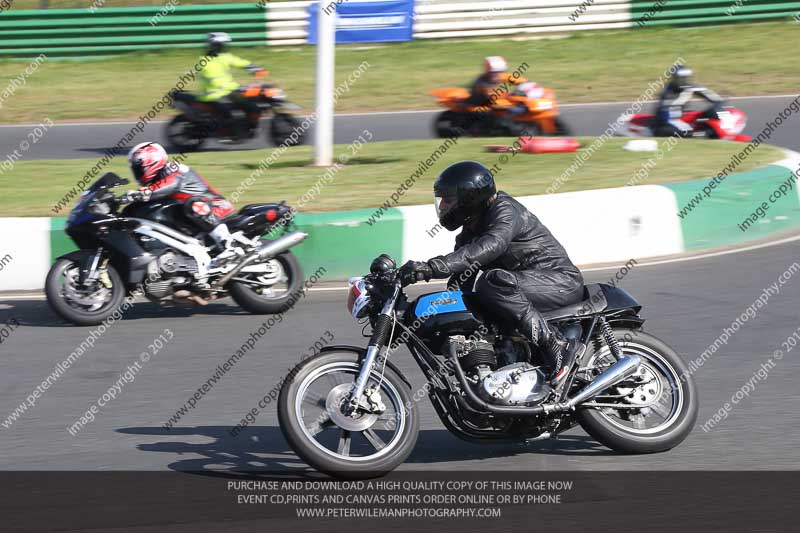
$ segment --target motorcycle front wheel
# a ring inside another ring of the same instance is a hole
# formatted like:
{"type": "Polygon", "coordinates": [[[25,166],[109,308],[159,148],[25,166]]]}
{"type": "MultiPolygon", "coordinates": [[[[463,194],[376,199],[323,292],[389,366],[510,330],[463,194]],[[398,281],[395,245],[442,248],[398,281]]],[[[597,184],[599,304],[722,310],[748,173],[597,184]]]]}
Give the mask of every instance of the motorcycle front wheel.
{"type": "Polygon", "coordinates": [[[384,475],[403,463],[415,446],[419,430],[418,410],[408,385],[391,367],[377,364],[371,374],[367,387],[378,390],[383,409],[380,413],[371,413],[360,409],[350,416],[347,408],[350,391],[360,371],[359,353],[344,351],[332,351],[321,353],[298,364],[287,377],[282,386],[278,403],[279,424],[286,440],[299,457],[316,470],[337,477],[352,479],[365,479],[384,475]]]}
{"type": "Polygon", "coordinates": [[[46,278],[45,287],[46,298],[51,308],[62,318],[76,325],[87,326],[100,324],[109,317],[121,306],[126,290],[121,277],[111,264],[105,267],[105,283],[96,282],[90,287],[82,287],[79,282],[80,265],[72,259],[62,258],[56,261],[50,269],[46,278]]]}
{"type": "Polygon", "coordinates": [[[305,143],[306,132],[300,127],[301,123],[299,119],[293,115],[286,113],[277,113],[276,111],[270,122],[267,142],[271,141],[276,146],[292,146],[301,145],[305,143]]]}

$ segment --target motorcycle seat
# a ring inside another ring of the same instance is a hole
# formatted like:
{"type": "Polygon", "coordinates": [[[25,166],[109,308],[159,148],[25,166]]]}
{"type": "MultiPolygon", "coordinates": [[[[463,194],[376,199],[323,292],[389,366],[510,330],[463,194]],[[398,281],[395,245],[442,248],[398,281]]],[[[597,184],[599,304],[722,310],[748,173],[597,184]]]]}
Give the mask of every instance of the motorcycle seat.
{"type": "Polygon", "coordinates": [[[552,320],[574,316],[585,316],[603,310],[607,307],[607,303],[604,292],[600,284],[589,284],[584,286],[584,294],[582,300],[572,304],[559,308],[543,312],[542,315],[546,320],[552,320]]]}
{"type": "Polygon", "coordinates": [[[188,103],[194,102],[197,98],[196,95],[189,92],[181,91],[177,91],[173,93],[173,97],[175,101],[187,102],[188,103]]]}

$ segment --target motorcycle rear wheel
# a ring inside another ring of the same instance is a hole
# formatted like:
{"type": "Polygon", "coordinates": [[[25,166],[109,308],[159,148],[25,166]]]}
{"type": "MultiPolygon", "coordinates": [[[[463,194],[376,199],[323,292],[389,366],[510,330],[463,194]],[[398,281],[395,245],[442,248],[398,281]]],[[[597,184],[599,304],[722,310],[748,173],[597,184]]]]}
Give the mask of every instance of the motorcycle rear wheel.
{"type": "Polygon", "coordinates": [[[448,110],[438,114],[434,120],[433,129],[437,137],[442,138],[450,138],[457,137],[464,134],[464,130],[468,123],[468,121],[462,113],[448,110]]]}
{"type": "MultiPolygon", "coordinates": [[[[640,409],[629,409],[579,408],[577,416],[580,425],[596,440],[615,451],[631,454],[653,453],[667,451],[684,441],[695,425],[699,408],[698,396],[693,378],[687,366],[673,349],[659,339],[640,330],[614,329],[614,334],[620,345],[623,354],[635,354],[642,358],[642,363],[634,376],[640,375],[655,378],[648,384],[633,388],[616,386],[607,390],[627,396],[627,401],[620,398],[615,402],[627,405],[640,401],[645,405],[648,401],[653,406],[640,409]],[[646,427],[648,415],[654,418],[664,418],[664,422],[652,423],[652,427],[646,427]]],[[[607,359],[603,367],[611,364],[613,358],[607,346],[603,345],[600,349],[589,348],[593,351],[586,360],[588,366],[596,365],[599,360],[607,359]]],[[[604,403],[602,393],[594,401],[604,403]]]]}
{"type": "Polygon", "coordinates": [[[172,119],[167,125],[165,129],[165,135],[173,148],[181,152],[191,152],[199,150],[204,144],[208,136],[206,135],[199,135],[198,132],[201,128],[185,114],[180,114],[172,119]]]}
{"type": "Polygon", "coordinates": [[[301,459],[318,471],[337,477],[349,479],[367,479],[384,475],[403,463],[415,446],[419,431],[419,418],[417,408],[409,387],[391,367],[375,364],[368,386],[377,386],[386,409],[382,415],[364,413],[350,418],[340,409],[360,370],[359,353],[346,351],[322,352],[298,364],[283,383],[278,402],[279,425],[288,443],[301,459]],[[315,391],[314,384],[322,391],[315,391]]]}
{"type": "Polygon", "coordinates": [[[273,314],[288,311],[292,305],[292,297],[301,290],[303,279],[303,270],[297,258],[290,252],[285,252],[274,258],[280,265],[287,279],[285,291],[278,296],[268,297],[258,293],[248,283],[237,281],[228,282],[227,288],[231,296],[241,308],[253,314],[273,314]]]}

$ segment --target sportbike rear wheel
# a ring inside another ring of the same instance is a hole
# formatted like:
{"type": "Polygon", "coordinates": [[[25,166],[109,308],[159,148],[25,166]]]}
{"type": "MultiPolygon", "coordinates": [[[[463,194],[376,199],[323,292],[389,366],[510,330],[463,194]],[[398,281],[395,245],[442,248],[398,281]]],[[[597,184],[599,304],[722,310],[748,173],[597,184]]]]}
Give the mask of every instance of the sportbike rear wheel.
{"type": "Polygon", "coordinates": [[[292,297],[301,290],[303,281],[303,270],[297,258],[290,252],[285,252],[267,262],[266,267],[263,272],[252,272],[242,271],[226,286],[232,298],[245,310],[254,314],[273,314],[287,311],[292,303],[292,297]]]}
{"type": "MultiPolygon", "coordinates": [[[[613,329],[614,334],[618,341],[623,355],[638,355],[642,362],[634,375],[602,393],[589,402],[603,407],[578,407],[578,419],[582,427],[599,442],[619,452],[635,454],[660,452],[668,450],[680,444],[693,429],[698,413],[698,397],[694,381],[688,368],[675,351],[659,339],[640,330],[624,329],[613,329]]],[[[604,342],[592,347],[580,377],[587,382],[616,361],[604,342]]]]}
{"type": "Polygon", "coordinates": [[[378,364],[371,374],[367,387],[378,391],[384,409],[378,414],[360,409],[350,415],[347,408],[350,390],[360,371],[359,354],[351,352],[336,351],[322,353],[298,364],[283,384],[278,403],[278,416],[281,429],[288,443],[301,459],[317,470],[336,477],[362,479],[381,476],[403,463],[415,446],[419,430],[418,414],[408,386],[392,368],[378,364]]]}

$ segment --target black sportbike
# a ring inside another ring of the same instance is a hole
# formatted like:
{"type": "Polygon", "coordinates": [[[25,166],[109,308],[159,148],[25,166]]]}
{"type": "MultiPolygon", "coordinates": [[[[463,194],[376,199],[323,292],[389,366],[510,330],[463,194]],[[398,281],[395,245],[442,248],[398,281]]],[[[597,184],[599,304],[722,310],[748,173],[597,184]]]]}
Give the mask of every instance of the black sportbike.
{"type": "Polygon", "coordinates": [[[553,390],[545,379],[540,354],[531,350],[530,343],[509,325],[490,323],[472,299],[458,290],[428,293],[409,302],[394,262],[385,254],[373,261],[370,275],[352,279],[347,305],[354,317],[367,319],[373,330],[367,347],[330,346],[296,366],[284,382],[279,398],[278,413],[282,432],[295,452],[315,469],[338,477],[361,478],[380,476],[400,465],[413,450],[420,426],[416,402],[427,394],[443,424],[458,437],[475,442],[532,441],[555,436],[578,424],[602,444],[622,453],[650,453],[668,450],[683,441],[692,429],[698,413],[697,391],[687,367],[671,347],[642,330],[641,306],[625,290],[605,284],[587,284],[584,301],[545,313],[546,320],[567,337],[578,340],[578,357],[561,389],[553,390]],[[417,392],[390,359],[400,344],[405,344],[428,380],[417,392]]]}
{"type": "Polygon", "coordinates": [[[259,121],[263,115],[271,115],[269,127],[266,133],[267,142],[271,142],[275,145],[293,146],[303,144],[305,140],[305,130],[301,127],[301,122],[295,114],[301,107],[288,101],[284,92],[279,88],[267,83],[254,83],[239,90],[238,95],[250,106],[250,117],[238,109],[233,111],[231,120],[237,123],[236,127],[222,118],[220,111],[213,102],[207,102],[200,100],[192,93],[180,91],[173,92],[173,106],[181,112],[167,124],[165,133],[171,145],[180,152],[198,151],[208,138],[217,138],[221,143],[238,144],[254,138],[260,132],[259,121]]]}
{"type": "Polygon", "coordinates": [[[241,253],[217,265],[213,264],[212,240],[196,228],[186,216],[182,203],[169,199],[147,202],[131,202],[128,195],[115,195],[111,190],[129,181],[108,172],[87,189],[69,215],[65,231],[80,249],[57,258],[47,276],[45,286],[48,303],[61,317],[77,325],[98,325],[120,308],[125,297],[138,291],[154,302],[202,303],[229,294],[243,308],[252,313],[277,313],[286,309],[292,296],[302,285],[303,273],[299,262],[289,249],[305,239],[308,234],[289,230],[292,214],[291,208],[284,204],[266,203],[248,205],[224,219],[241,253]],[[273,240],[261,239],[272,230],[283,235],[273,240]]]}

